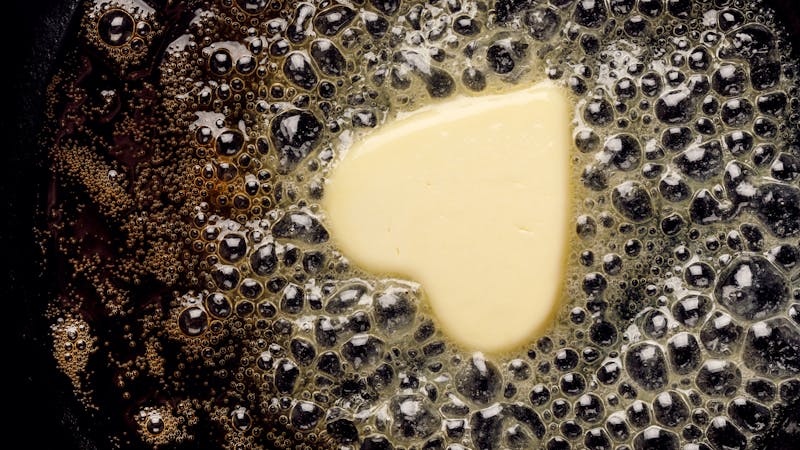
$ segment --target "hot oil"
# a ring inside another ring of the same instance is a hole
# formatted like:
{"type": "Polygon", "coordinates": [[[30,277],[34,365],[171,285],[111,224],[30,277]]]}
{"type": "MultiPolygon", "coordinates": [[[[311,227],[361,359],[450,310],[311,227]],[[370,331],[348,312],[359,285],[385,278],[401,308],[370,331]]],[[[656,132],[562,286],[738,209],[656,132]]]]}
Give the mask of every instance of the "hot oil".
{"type": "Polygon", "coordinates": [[[777,447],[796,438],[800,341],[798,275],[800,220],[797,66],[768,9],[739,2],[635,1],[465,2],[274,3],[244,0],[148,6],[138,0],[86,3],[79,33],[50,88],[48,144],[53,176],[45,233],[58,288],[51,309],[55,358],[86,405],[108,417],[108,445],[249,448],[550,448],[706,448],[777,447]],[[327,171],[348,145],[398,115],[453,96],[500,92],[547,77],[571,89],[575,99],[574,224],[561,313],[546,337],[502,356],[485,356],[460,350],[439,333],[418,284],[361,272],[332,246],[320,206],[327,171]]]}

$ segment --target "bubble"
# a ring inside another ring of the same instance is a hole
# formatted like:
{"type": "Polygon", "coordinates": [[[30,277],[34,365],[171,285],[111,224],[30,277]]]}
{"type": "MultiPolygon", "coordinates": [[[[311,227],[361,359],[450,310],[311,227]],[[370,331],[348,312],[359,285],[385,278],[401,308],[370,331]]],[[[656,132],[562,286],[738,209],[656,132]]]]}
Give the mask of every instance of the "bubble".
{"type": "Polygon", "coordinates": [[[279,393],[290,393],[294,391],[300,375],[300,370],[294,362],[288,359],[284,359],[279,361],[275,370],[275,387],[279,393]]]}
{"type": "MultiPolygon", "coordinates": [[[[311,55],[317,65],[324,74],[331,76],[341,76],[344,72],[346,68],[346,61],[340,50],[336,47],[334,43],[327,39],[317,39],[312,42],[311,47],[311,55]]],[[[309,78],[308,84],[313,87],[313,83],[309,81],[313,78],[312,74],[307,74],[302,76],[309,78]]]]}
{"type": "Polygon", "coordinates": [[[602,165],[588,165],[584,170],[581,176],[581,180],[585,187],[594,191],[601,191],[606,189],[608,185],[607,183],[608,173],[602,165]]]}
{"type": "Polygon", "coordinates": [[[438,430],[440,426],[441,420],[426,398],[420,395],[401,395],[392,398],[389,408],[393,418],[392,433],[397,436],[407,439],[420,439],[428,437],[438,430]]]}
{"type": "Polygon", "coordinates": [[[212,271],[212,278],[218,289],[228,291],[235,289],[238,285],[240,280],[240,274],[238,270],[235,266],[217,264],[212,271]]]}
{"type": "Polygon", "coordinates": [[[711,298],[701,295],[690,295],[683,298],[674,304],[672,308],[672,313],[676,320],[686,327],[692,328],[701,323],[710,310],[711,306],[711,298]]]}
{"type": "MultiPolygon", "coordinates": [[[[588,294],[600,294],[608,287],[608,283],[604,276],[598,273],[589,273],[584,278],[582,286],[584,292],[588,294]]],[[[598,325],[598,332],[607,332],[605,325],[598,325]]]]}
{"type": "Polygon", "coordinates": [[[625,20],[623,24],[623,30],[627,35],[635,38],[643,36],[647,34],[648,30],[648,21],[643,17],[639,15],[633,15],[625,20]]]}
{"type": "Polygon", "coordinates": [[[316,30],[327,36],[335,36],[352,22],[356,15],[355,11],[344,5],[335,5],[320,12],[315,18],[313,23],[316,30]]]}
{"type": "Polygon", "coordinates": [[[612,193],[612,202],[616,210],[627,219],[636,222],[641,222],[650,219],[653,214],[653,210],[652,201],[649,194],[640,183],[631,181],[627,181],[615,187],[612,193]]]}
{"type": "Polygon", "coordinates": [[[561,23],[560,15],[548,8],[536,8],[528,11],[524,17],[524,23],[527,25],[530,36],[539,41],[546,41],[551,39],[557,32],[561,23]]]}
{"type": "Polygon", "coordinates": [[[767,183],[758,187],[755,200],[755,206],[758,216],[774,235],[782,238],[794,236],[800,233],[800,189],[793,186],[774,183],[767,183]]]}
{"type": "Polygon", "coordinates": [[[271,132],[273,141],[279,153],[281,166],[287,169],[291,169],[304,159],[320,139],[322,129],[321,124],[313,114],[307,111],[293,110],[278,115],[271,122],[271,132]]]}
{"type": "Polygon", "coordinates": [[[198,336],[204,333],[208,327],[208,314],[200,307],[194,305],[183,310],[178,317],[178,325],[181,331],[186,335],[192,337],[198,336]]]}
{"type": "Polygon", "coordinates": [[[712,140],[689,148],[675,158],[674,162],[679,169],[690,178],[702,181],[718,174],[722,169],[722,151],[720,143],[716,140],[712,140]]]}
{"type": "Polygon", "coordinates": [[[739,127],[748,124],[753,118],[753,107],[749,100],[742,98],[736,98],[725,101],[722,106],[720,113],[723,123],[730,127],[739,127]]]}
{"type": "Polygon", "coordinates": [[[502,74],[506,74],[512,71],[516,64],[512,55],[512,51],[509,45],[499,44],[494,44],[487,48],[486,59],[490,63],[490,67],[495,73],[502,74]]]}
{"type": "Polygon", "coordinates": [[[211,55],[209,65],[212,73],[222,76],[230,72],[233,66],[233,60],[229,51],[225,48],[214,51],[211,55]]]}
{"type": "Polygon", "coordinates": [[[659,393],[653,401],[653,408],[655,419],[662,425],[673,428],[685,423],[689,418],[690,413],[688,406],[680,394],[675,391],[672,390],[659,393]]]}
{"type": "Polygon", "coordinates": [[[597,126],[604,126],[610,124],[614,119],[614,112],[612,107],[607,100],[601,98],[599,99],[594,99],[587,104],[583,113],[583,117],[589,124],[597,126]]]}
{"type": "Polygon", "coordinates": [[[770,30],[759,24],[751,23],[738,28],[728,33],[721,49],[721,53],[723,57],[738,57],[746,59],[751,59],[769,54],[775,46],[774,37],[770,30]]]}
{"type": "Polygon", "coordinates": [[[578,395],[584,392],[586,387],[586,379],[580,374],[572,372],[574,373],[568,373],[562,376],[560,380],[559,386],[562,392],[568,395],[573,396],[578,395]]]}
{"type": "Polygon", "coordinates": [[[360,450],[393,450],[394,447],[385,436],[374,434],[376,435],[372,435],[366,436],[364,440],[361,445],[360,450]]]}
{"type": "Polygon", "coordinates": [[[681,232],[686,224],[685,220],[680,214],[674,213],[667,216],[661,220],[660,224],[660,228],[663,233],[668,236],[674,236],[681,232]]]}
{"type": "Polygon", "coordinates": [[[359,431],[353,421],[345,418],[339,418],[326,422],[326,432],[330,435],[340,444],[351,444],[359,441],[359,431]]]}
{"type": "Polygon", "coordinates": [[[767,118],[763,117],[757,117],[753,124],[754,135],[767,139],[774,138],[778,133],[778,128],[776,124],[771,120],[767,118]]]}
{"type": "Polygon", "coordinates": [[[667,363],[662,350],[657,344],[650,342],[644,342],[633,345],[629,348],[625,356],[625,367],[627,372],[631,379],[646,390],[652,391],[662,388],[668,383],[669,377],[667,367],[667,363]]]}
{"type": "Polygon", "coordinates": [[[431,68],[429,75],[422,76],[426,84],[426,90],[432,98],[444,98],[449,96],[455,91],[455,81],[451,75],[441,69],[431,68]]]}
{"type": "Polygon", "coordinates": [[[364,22],[367,32],[376,38],[382,38],[386,33],[390,23],[383,17],[375,13],[364,11],[361,15],[362,19],[364,22]]]}
{"type": "Polygon", "coordinates": [[[651,420],[650,406],[641,400],[634,400],[627,409],[626,412],[628,419],[633,426],[637,428],[642,428],[650,424],[651,420]]]}
{"type": "Polygon", "coordinates": [[[749,167],[736,161],[731,161],[726,168],[724,173],[723,180],[728,196],[733,203],[737,204],[750,202],[755,196],[757,191],[751,178],[755,175],[753,170],[749,167]]]}
{"type": "Polygon", "coordinates": [[[716,276],[714,269],[707,263],[698,262],[690,264],[684,271],[684,278],[688,285],[700,289],[710,288],[714,283],[716,276]]]}
{"type": "Polygon", "coordinates": [[[558,436],[551,438],[547,443],[547,450],[569,450],[571,447],[569,443],[565,440],[558,436]]]}
{"type": "Polygon", "coordinates": [[[405,292],[391,290],[376,296],[375,310],[375,314],[378,326],[390,333],[405,329],[412,324],[416,310],[416,308],[405,292]]]}
{"type": "Polygon", "coordinates": [[[596,423],[605,418],[605,408],[602,400],[593,394],[583,394],[575,403],[575,413],[577,418],[587,423],[596,423]]]}
{"type": "Polygon", "coordinates": [[[245,431],[249,429],[252,424],[252,418],[244,407],[237,407],[232,411],[231,416],[231,421],[234,427],[235,428],[241,431],[245,431]]]}
{"type": "Polygon", "coordinates": [[[319,221],[318,219],[304,212],[292,212],[283,216],[273,227],[272,231],[276,237],[297,240],[310,244],[319,244],[327,241],[329,237],[329,233],[319,221]]]}
{"type": "Polygon", "coordinates": [[[297,362],[301,365],[310,365],[316,356],[316,350],[312,343],[302,338],[293,338],[290,343],[289,347],[292,355],[297,362]]]}
{"type": "Polygon", "coordinates": [[[619,170],[626,171],[637,169],[642,156],[641,147],[638,141],[634,136],[627,134],[620,134],[611,137],[605,141],[603,150],[603,154],[598,157],[604,162],[609,162],[619,170]]]}
{"type": "Polygon", "coordinates": [[[266,318],[271,318],[275,316],[277,312],[275,305],[268,301],[263,301],[258,303],[257,310],[260,316],[266,318]]]}
{"type": "Polygon", "coordinates": [[[249,14],[256,15],[264,11],[267,7],[269,3],[267,0],[235,0],[237,6],[247,13],[249,14]]]}
{"type": "Polygon", "coordinates": [[[653,310],[646,314],[642,327],[644,332],[649,336],[657,339],[665,336],[668,331],[669,320],[664,313],[658,310],[653,310]]]}
{"type": "Polygon", "coordinates": [[[373,112],[368,110],[361,110],[355,112],[352,118],[352,123],[354,127],[363,128],[374,128],[377,124],[377,118],[373,112]]]}
{"type": "MultiPolygon", "coordinates": [[[[253,299],[259,297],[263,291],[263,286],[256,280],[247,278],[241,281],[239,288],[239,293],[246,298],[253,299]]],[[[254,308],[250,302],[243,302],[241,306],[237,305],[237,311],[244,311],[246,310],[241,308],[246,308],[247,314],[251,313],[254,308]]]]}
{"type": "Polygon", "coordinates": [[[780,397],[783,401],[790,402],[796,401],[800,396],[800,381],[793,379],[789,379],[781,383],[780,388],[780,397]]]}
{"type": "Polygon", "coordinates": [[[674,371],[679,374],[686,374],[691,372],[697,368],[702,360],[702,356],[701,351],[696,339],[693,335],[686,332],[681,332],[670,338],[667,347],[670,363],[674,371]]]}
{"type": "Polygon", "coordinates": [[[245,239],[242,235],[234,233],[229,233],[222,237],[219,246],[219,253],[221,258],[228,262],[233,263],[244,257],[247,251],[247,244],[245,239]]]}
{"type": "Polygon", "coordinates": [[[661,141],[665,148],[671,151],[679,151],[684,149],[692,140],[692,133],[690,129],[685,127],[671,127],[663,132],[661,141]]]}
{"type": "Polygon", "coordinates": [[[315,10],[313,5],[306,3],[301,3],[295,6],[293,18],[286,30],[286,34],[291,42],[295,43],[295,44],[303,42],[308,36],[310,29],[310,22],[315,10]]]}
{"type": "Polygon", "coordinates": [[[720,303],[737,316],[747,319],[762,319],[770,316],[782,308],[789,298],[789,290],[783,278],[773,265],[764,257],[753,255],[739,257],[722,271],[715,290],[715,296],[720,303]]]}
{"type": "MultiPolygon", "coordinates": [[[[687,88],[693,97],[700,98],[709,92],[710,88],[710,83],[708,77],[702,74],[694,74],[689,77],[687,84],[687,88]]],[[[714,122],[707,118],[701,118],[697,121],[708,121],[712,126],[714,122]]],[[[716,133],[708,133],[712,135],[716,133]]]]}
{"type": "Polygon", "coordinates": [[[319,93],[322,98],[329,99],[336,95],[336,88],[334,84],[326,80],[320,82],[318,87],[319,93]]]}
{"type": "Polygon", "coordinates": [[[110,9],[102,15],[98,23],[98,30],[100,38],[108,45],[116,47],[125,45],[132,39],[134,31],[134,20],[127,12],[121,9],[110,9]]]}
{"type": "Polygon", "coordinates": [[[702,46],[698,46],[691,50],[688,56],[688,63],[690,68],[695,71],[702,72],[707,70],[710,66],[712,57],[706,49],[702,46]]]}
{"type": "Polygon", "coordinates": [[[747,439],[724,415],[713,419],[706,432],[709,442],[717,448],[741,449],[745,449],[747,445],[747,439]]]}
{"type": "Polygon", "coordinates": [[[719,12],[717,20],[719,27],[722,31],[727,31],[735,27],[744,23],[745,19],[744,15],[740,11],[733,9],[725,9],[719,12]]]}
{"type": "Polygon", "coordinates": [[[321,372],[336,377],[340,376],[342,373],[342,368],[340,359],[338,355],[331,351],[327,351],[320,354],[316,366],[321,372]]]}
{"type": "Polygon", "coordinates": [[[480,33],[480,24],[472,18],[466,15],[462,15],[455,18],[453,24],[453,31],[459,34],[466,36],[471,36],[480,33]]]}
{"type": "Polygon", "coordinates": [[[540,406],[548,402],[550,398],[550,391],[544,384],[538,384],[533,386],[529,396],[529,399],[532,405],[536,406],[540,406]]]}
{"type": "Polygon", "coordinates": [[[764,167],[770,164],[774,157],[777,152],[776,148],[770,144],[760,144],[755,147],[752,152],[751,159],[754,164],[759,167],[764,167]]]}
{"type": "Polygon", "coordinates": [[[325,268],[326,257],[324,253],[320,252],[307,252],[303,257],[302,264],[303,268],[306,273],[314,275],[322,272],[325,268]]]}
{"type": "Polygon", "coordinates": [[[771,421],[771,413],[768,408],[758,403],[749,400],[745,398],[740,397],[731,401],[728,407],[728,414],[736,425],[747,431],[755,433],[762,432],[768,427],[771,421]]]}
{"type": "Polygon", "coordinates": [[[607,420],[605,426],[613,440],[618,441],[625,441],[630,437],[630,432],[627,424],[625,420],[625,415],[621,411],[610,415],[607,420]]]}
{"type": "Polygon", "coordinates": [[[278,266],[278,260],[274,244],[268,243],[254,250],[249,259],[251,269],[257,274],[261,276],[265,276],[274,272],[278,266]]]}
{"type": "MultiPolygon", "coordinates": [[[[291,44],[288,40],[284,39],[280,39],[273,42],[270,46],[270,54],[276,57],[285,55],[289,52],[291,48],[291,44]]],[[[281,95],[275,97],[283,97],[281,95]]]]}
{"type": "MultiPolygon", "coordinates": [[[[318,79],[310,61],[303,52],[293,52],[288,54],[283,66],[283,71],[287,78],[296,85],[305,89],[310,90],[316,86],[318,79]]],[[[321,44],[318,40],[317,46],[312,46],[312,55],[316,53],[315,59],[317,59],[324,72],[331,71],[330,75],[337,75],[344,64],[343,58],[336,58],[341,56],[333,45],[327,46],[323,40],[321,44]]]]}
{"type": "Polygon", "coordinates": [[[161,416],[157,414],[152,414],[147,417],[146,427],[147,431],[152,434],[161,434],[164,430],[165,424],[161,416]]]}
{"type": "Polygon", "coordinates": [[[627,256],[634,257],[638,256],[642,249],[642,243],[637,239],[629,239],[624,246],[624,251],[627,256]]]}
{"type": "Polygon", "coordinates": [[[384,345],[383,341],[369,334],[358,334],[349,339],[342,347],[342,356],[350,362],[354,368],[358,369],[364,366],[373,366],[382,358],[384,345]]]}
{"type": "Polygon", "coordinates": [[[729,361],[710,359],[704,362],[695,379],[695,383],[700,391],[709,395],[716,396],[728,396],[735,392],[741,383],[741,373],[738,367],[729,361]]]}
{"type": "Polygon", "coordinates": [[[743,94],[746,88],[747,75],[742,67],[736,64],[724,64],[717,69],[713,74],[712,79],[712,88],[718,93],[723,96],[731,97],[743,94]]]}
{"type": "Polygon", "coordinates": [[[615,327],[607,321],[601,320],[594,323],[590,328],[590,339],[597,344],[603,346],[611,346],[616,342],[617,336],[617,331],[615,327]]]}
{"type": "Polygon", "coordinates": [[[444,419],[444,424],[445,432],[448,438],[456,440],[461,439],[465,435],[466,431],[467,422],[463,419],[444,419]]]}
{"type": "Polygon", "coordinates": [[[487,405],[494,399],[499,392],[502,382],[502,378],[498,370],[493,363],[485,359],[483,355],[479,353],[475,353],[458,371],[455,377],[456,389],[460,394],[479,405],[487,405]]]}
{"type": "Polygon", "coordinates": [[[598,28],[604,23],[607,17],[607,13],[604,1],[590,0],[579,0],[576,5],[573,14],[573,19],[578,24],[590,28],[598,28]]]}
{"type": "Polygon", "coordinates": [[[633,11],[635,4],[635,0],[611,0],[609,4],[611,11],[614,15],[626,15],[633,11]]]}
{"type": "Polygon", "coordinates": [[[777,389],[774,383],[766,379],[755,378],[747,380],[745,389],[747,393],[751,395],[758,400],[764,402],[770,402],[774,400],[777,389]]]}
{"type": "Polygon", "coordinates": [[[480,71],[474,68],[470,67],[465,69],[462,73],[462,82],[465,86],[471,90],[476,91],[482,91],[486,86],[486,78],[484,74],[480,71]]]}
{"type": "Polygon", "coordinates": [[[691,189],[687,183],[683,179],[680,174],[673,172],[669,172],[660,178],[658,187],[659,192],[664,199],[671,202],[680,202],[685,200],[691,196],[691,189]]]}
{"type": "Polygon", "coordinates": [[[324,413],[320,407],[312,402],[302,401],[294,405],[290,414],[290,419],[293,426],[300,430],[309,430],[314,428],[322,417],[324,413]]]}
{"type": "Polygon", "coordinates": [[[575,439],[583,434],[583,429],[579,424],[572,420],[568,420],[561,423],[560,428],[561,433],[568,439],[575,439]]]}
{"type": "Polygon", "coordinates": [[[232,309],[232,305],[229,299],[223,293],[212,293],[205,298],[205,307],[207,311],[215,317],[224,318],[230,316],[232,309]]]}
{"type": "Polygon", "coordinates": [[[711,95],[707,95],[703,100],[701,106],[702,111],[706,114],[710,115],[715,114],[719,111],[719,101],[715,97],[711,95]]]}
{"type": "Polygon", "coordinates": [[[778,91],[760,95],[757,97],[756,102],[758,109],[762,113],[774,116],[779,116],[784,112],[787,104],[787,95],[783,92],[778,91]]]}
{"type": "Polygon", "coordinates": [[[340,314],[352,309],[356,304],[360,302],[362,298],[367,292],[367,287],[362,284],[353,284],[342,289],[328,300],[325,306],[325,311],[334,314],[340,314]]]}
{"type": "Polygon", "coordinates": [[[687,122],[693,118],[695,106],[693,98],[689,89],[684,88],[670,91],[663,94],[656,100],[655,107],[655,113],[658,119],[667,124],[682,124],[687,122]]]}
{"type": "Polygon", "coordinates": [[[761,374],[781,377],[796,376],[800,373],[800,334],[790,321],[782,317],[755,323],[750,327],[745,338],[744,351],[744,360],[747,366],[752,368],[761,374]]]}
{"type": "Polygon", "coordinates": [[[672,432],[657,426],[653,425],[636,435],[633,440],[633,446],[635,450],[648,450],[652,449],[667,450],[679,450],[679,439],[677,435],[672,432]]]}
{"type": "Polygon", "coordinates": [[[701,329],[700,335],[700,339],[703,344],[704,348],[713,354],[722,355],[731,355],[739,348],[744,331],[742,327],[735,322],[732,317],[718,310],[707,320],[701,329]]]}

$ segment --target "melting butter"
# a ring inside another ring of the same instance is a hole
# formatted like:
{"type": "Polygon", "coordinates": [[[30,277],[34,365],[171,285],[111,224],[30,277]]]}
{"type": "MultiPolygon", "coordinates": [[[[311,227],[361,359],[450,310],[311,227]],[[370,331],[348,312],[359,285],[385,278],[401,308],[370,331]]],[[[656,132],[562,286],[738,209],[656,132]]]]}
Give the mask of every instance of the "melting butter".
{"type": "Polygon", "coordinates": [[[351,261],[364,270],[403,277],[419,282],[444,333],[458,344],[468,349],[496,353],[522,345],[541,332],[552,322],[563,283],[570,199],[569,165],[571,105],[562,89],[546,81],[526,89],[503,94],[457,99],[434,105],[393,122],[354,145],[331,172],[323,203],[333,240],[351,261]]]}

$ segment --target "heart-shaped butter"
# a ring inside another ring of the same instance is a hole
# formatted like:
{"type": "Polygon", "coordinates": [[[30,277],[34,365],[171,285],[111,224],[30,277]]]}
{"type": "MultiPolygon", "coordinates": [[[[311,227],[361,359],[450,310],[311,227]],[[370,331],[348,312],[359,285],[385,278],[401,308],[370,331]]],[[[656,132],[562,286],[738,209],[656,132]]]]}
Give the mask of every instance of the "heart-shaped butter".
{"type": "Polygon", "coordinates": [[[567,244],[568,211],[571,205],[569,176],[570,126],[570,103],[560,87],[544,82],[523,90],[501,94],[460,98],[430,106],[391,123],[355,144],[331,172],[323,202],[332,238],[346,257],[361,268],[374,273],[407,278],[421,283],[434,314],[446,335],[465,348],[492,353],[502,352],[525,343],[551,323],[562,286],[567,244]]]}

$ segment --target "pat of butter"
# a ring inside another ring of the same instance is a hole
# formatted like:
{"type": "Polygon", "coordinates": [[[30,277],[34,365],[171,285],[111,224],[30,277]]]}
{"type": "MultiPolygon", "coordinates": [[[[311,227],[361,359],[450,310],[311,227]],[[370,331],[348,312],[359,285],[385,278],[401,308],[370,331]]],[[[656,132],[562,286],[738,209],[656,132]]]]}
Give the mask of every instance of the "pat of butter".
{"type": "Polygon", "coordinates": [[[445,334],[465,348],[492,353],[504,351],[526,343],[551,323],[563,282],[570,201],[569,165],[570,137],[570,105],[563,91],[551,83],[541,83],[528,89],[496,95],[457,99],[437,104],[395,121],[354,145],[332,171],[323,201],[332,237],[345,256],[363,270],[408,278],[421,283],[434,313],[445,334]]]}

